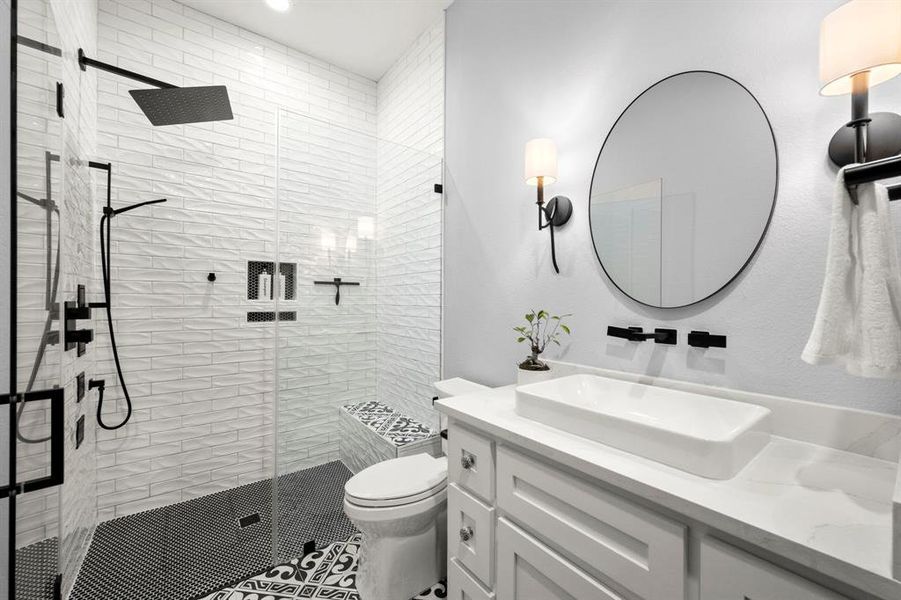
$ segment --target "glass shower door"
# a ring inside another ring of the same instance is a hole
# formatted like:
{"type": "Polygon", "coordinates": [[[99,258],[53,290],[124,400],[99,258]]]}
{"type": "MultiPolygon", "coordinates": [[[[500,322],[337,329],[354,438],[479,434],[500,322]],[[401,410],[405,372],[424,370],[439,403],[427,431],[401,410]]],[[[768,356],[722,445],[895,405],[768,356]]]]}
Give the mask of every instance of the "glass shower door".
{"type": "Polygon", "coordinates": [[[283,275],[285,293],[277,295],[277,376],[274,511],[277,563],[301,557],[305,545],[313,541],[318,548],[350,538],[356,531],[343,512],[344,485],[354,466],[391,452],[392,442],[385,436],[375,444],[378,415],[368,420],[371,432],[346,428],[344,406],[389,406],[406,417],[437,429],[437,419],[431,405],[434,381],[440,379],[441,243],[441,196],[434,186],[442,182],[442,161],[436,156],[377,138],[372,124],[338,124],[283,109],[279,111],[277,201],[278,275],[283,275]]]}
{"type": "Polygon", "coordinates": [[[3,405],[5,448],[9,448],[8,482],[12,487],[5,492],[12,540],[8,548],[15,600],[50,600],[59,590],[60,487],[63,479],[63,426],[64,392],[62,388],[63,340],[60,297],[61,254],[60,215],[62,180],[61,161],[63,141],[60,93],[62,60],[49,3],[34,0],[18,2],[16,30],[16,130],[15,195],[9,208],[14,252],[4,281],[11,281],[10,336],[4,345],[9,352],[8,394],[3,405]]]}

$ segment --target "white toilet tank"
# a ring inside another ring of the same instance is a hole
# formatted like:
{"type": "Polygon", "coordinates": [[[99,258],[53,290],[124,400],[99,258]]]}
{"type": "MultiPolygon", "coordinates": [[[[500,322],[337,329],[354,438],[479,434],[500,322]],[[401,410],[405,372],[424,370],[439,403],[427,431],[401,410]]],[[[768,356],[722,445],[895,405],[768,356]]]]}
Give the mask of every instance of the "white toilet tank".
{"type": "MultiPolygon", "coordinates": [[[[441,399],[453,397],[490,389],[489,387],[461,378],[452,378],[434,382],[437,398],[441,399]]],[[[444,414],[440,414],[439,419],[440,429],[444,431],[447,427],[447,418],[444,414]]],[[[447,455],[447,440],[442,438],[442,453],[447,455]]]]}

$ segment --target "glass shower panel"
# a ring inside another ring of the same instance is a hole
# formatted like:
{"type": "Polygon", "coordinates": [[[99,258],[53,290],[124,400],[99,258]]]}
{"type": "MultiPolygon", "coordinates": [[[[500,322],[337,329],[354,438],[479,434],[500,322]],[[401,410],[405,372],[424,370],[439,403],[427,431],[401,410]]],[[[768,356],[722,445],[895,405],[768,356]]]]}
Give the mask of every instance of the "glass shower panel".
{"type": "MultiPolygon", "coordinates": [[[[11,308],[15,292],[11,283],[12,271],[11,254],[12,202],[0,202],[0,219],[3,229],[0,233],[0,300],[0,398],[11,391],[10,355],[12,335],[11,308]]],[[[14,556],[15,546],[13,531],[14,525],[10,512],[10,501],[7,497],[0,499],[0,600],[10,600],[10,566],[10,557],[14,556]]],[[[0,154],[11,156],[11,122],[10,113],[11,85],[10,76],[0,77],[0,154]]],[[[6,450],[11,448],[10,431],[11,417],[9,411],[15,407],[0,404],[0,487],[10,486],[11,482],[11,465],[6,450]]],[[[0,0],[0,40],[11,40],[13,12],[10,0],[0,0]]],[[[0,189],[10,190],[11,172],[8,163],[0,167],[0,189]]],[[[0,44],[0,64],[9,65],[11,60],[9,42],[0,44]]]]}
{"type": "Polygon", "coordinates": [[[441,379],[441,340],[442,196],[434,187],[442,183],[443,161],[437,156],[382,139],[378,143],[377,236],[377,400],[438,431],[438,416],[431,403],[435,382],[441,379]]]}
{"type": "Polygon", "coordinates": [[[284,294],[278,293],[278,310],[283,316],[278,322],[277,375],[278,379],[276,456],[278,540],[277,559],[286,560],[302,555],[303,544],[314,539],[320,546],[351,534],[337,499],[343,489],[339,460],[338,406],[374,398],[376,391],[376,324],[375,245],[376,139],[370,135],[283,110],[279,114],[278,202],[279,280],[285,284],[284,294]],[[326,464],[316,471],[300,472],[326,464]]]}
{"type": "Polygon", "coordinates": [[[367,132],[283,110],[279,112],[278,165],[278,271],[286,291],[278,294],[278,309],[282,316],[277,325],[276,476],[277,558],[280,562],[301,556],[304,543],[314,540],[319,547],[348,537],[355,531],[343,513],[343,484],[349,476],[347,453],[377,454],[385,449],[368,448],[360,431],[343,431],[338,413],[342,406],[379,402],[430,426],[438,424],[431,406],[432,383],[440,378],[441,198],[434,186],[441,183],[442,161],[435,156],[376,138],[367,132]]]}
{"type": "MultiPolygon", "coordinates": [[[[63,121],[57,113],[57,84],[62,81],[62,61],[54,19],[48,3],[32,0],[19,3],[17,13],[17,49],[16,264],[15,383],[18,394],[62,387],[62,354],[60,320],[62,246],[61,248],[63,121]]],[[[59,567],[60,511],[60,487],[49,487],[19,495],[16,499],[16,563],[15,576],[16,598],[52,598],[59,567]]],[[[49,476],[51,467],[50,401],[39,400],[17,404],[15,425],[16,481],[21,482],[49,476]]]]}

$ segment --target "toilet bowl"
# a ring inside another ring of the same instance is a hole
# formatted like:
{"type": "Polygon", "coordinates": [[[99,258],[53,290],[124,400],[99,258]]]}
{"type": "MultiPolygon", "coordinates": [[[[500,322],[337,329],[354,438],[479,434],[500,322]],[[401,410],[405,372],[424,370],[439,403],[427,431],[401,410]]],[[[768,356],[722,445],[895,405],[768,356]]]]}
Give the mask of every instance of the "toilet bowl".
{"type": "MultiPolygon", "coordinates": [[[[383,461],[362,470],[345,483],[344,512],[363,535],[358,564],[356,584],[361,600],[407,600],[446,577],[447,471],[447,456],[436,458],[424,453],[383,461]]],[[[435,387],[440,399],[488,389],[484,386],[459,378],[436,382],[435,387]]],[[[442,439],[442,453],[446,453],[446,442],[442,439]]],[[[442,416],[441,427],[446,427],[442,416]]]]}
{"type": "Polygon", "coordinates": [[[361,600],[409,599],[441,579],[446,575],[446,491],[447,458],[434,458],[426,453],[384,461],[367,468],[350,479],[345,486],[344,510],[348,517],[364,535],[359,557],[356,584],[361,600]]]}

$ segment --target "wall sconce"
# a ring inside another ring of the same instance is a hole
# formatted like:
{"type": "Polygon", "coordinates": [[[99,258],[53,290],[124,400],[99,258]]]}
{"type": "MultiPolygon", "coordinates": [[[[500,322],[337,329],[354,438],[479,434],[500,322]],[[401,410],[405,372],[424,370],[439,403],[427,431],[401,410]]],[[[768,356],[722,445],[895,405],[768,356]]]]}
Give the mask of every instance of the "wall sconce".
{"type": "Polygon", "coordinates": [[[363,216],[358,218],[357,228],[358,230],[357,235],[359,239],[366,240],[370,240],[374,238],[375,232],[375,223],[373,217],[363,216]]]}
{"type": "Polygon", "coordinates": [[[554,234],[554,229],[567,223],[572,213],[572,205],[570,199],[564,196],[554,196],[545,206],[544,197],[544,186],[554,183],[557,178],[557,157],[556,146],[552,140],[545,138],[541,138],[528,141],[525,148],[525,178],[528,185],[537,186],[538,226],[539,231],[548,228],[550,233],[552,261],[555,271],[559,274],[556,258],[554,234]]]}
{"type": "Polygon", "coordinates": [[[901,116],[893,113],[869,113],[868,102],[869,88],[886,81],[901,73],[901,0],[852,0],[828,14],[822,21],[820,36],[820,94],[826,96],[852,94],[852,119],[832,137],[829,147],[829,158],[838,166],[887,158],[901,152],[901,116]]]}

